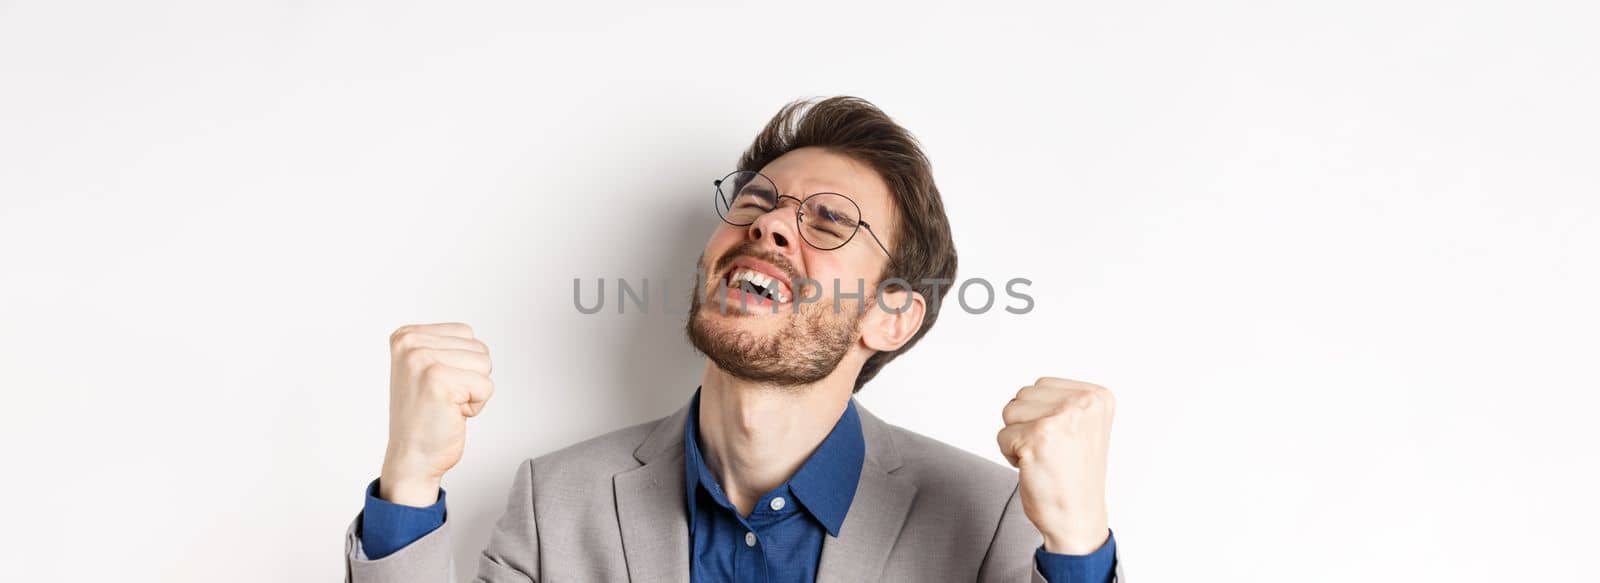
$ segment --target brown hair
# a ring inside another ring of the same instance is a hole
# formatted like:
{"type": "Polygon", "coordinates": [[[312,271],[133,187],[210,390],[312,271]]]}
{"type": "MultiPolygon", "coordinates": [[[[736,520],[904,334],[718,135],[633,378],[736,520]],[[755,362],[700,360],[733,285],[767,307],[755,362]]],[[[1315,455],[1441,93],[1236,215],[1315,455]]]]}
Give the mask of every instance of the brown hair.
{"type": "Polygon", "coordinates": [[[910,284],[910,288],[928,299],[921,328],[897,351],[875,353],[866,360],[854,384],[857,393],[884,365],[916,344],[936,322],[944,294],[934,288],[955,279],[957,256],[941,197],[932,176],[931,164],[914,137],[873,104],[859,97],[839,96],[820,100],[804,99],[786,104],[767,124],[738,162],[738,170],[758,171],[787,152],[804,147],[819,147],[854,159],[873,168],[887,184],[894,198],[898,224],[892,236],[892,256],[879,279],[901,278],[910,284]]]}

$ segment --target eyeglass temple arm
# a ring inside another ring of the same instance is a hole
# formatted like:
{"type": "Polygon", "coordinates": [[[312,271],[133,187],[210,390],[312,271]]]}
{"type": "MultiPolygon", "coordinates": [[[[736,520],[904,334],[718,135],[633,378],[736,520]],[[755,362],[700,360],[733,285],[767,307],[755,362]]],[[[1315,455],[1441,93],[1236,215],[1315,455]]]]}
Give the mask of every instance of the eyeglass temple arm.
{"type": "Polygon", "coordinates": [[[858,221],[859,225],[866,228],[869,234],[889,258],[893,261],[893,256],[877,236],[874,229],[865,221],[858,221]]]}

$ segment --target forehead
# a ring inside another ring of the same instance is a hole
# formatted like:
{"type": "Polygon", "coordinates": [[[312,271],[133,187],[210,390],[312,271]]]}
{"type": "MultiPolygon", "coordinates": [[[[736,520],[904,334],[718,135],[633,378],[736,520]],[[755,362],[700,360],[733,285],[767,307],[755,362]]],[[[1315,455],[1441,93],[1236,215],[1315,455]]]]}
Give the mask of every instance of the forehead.
{"type": "Polygon", "coordinates": [[[870,195],[883,198],[888,196],[887,186],[872,168],[850,157],[815,147],[807,147],[793,150],[774,160],[761,169],[761,173],[773,179],[784,194],[800,196],[817,192],[836,192],[856,198],[858,203],[864,202],[861,198],[870,195]]]}

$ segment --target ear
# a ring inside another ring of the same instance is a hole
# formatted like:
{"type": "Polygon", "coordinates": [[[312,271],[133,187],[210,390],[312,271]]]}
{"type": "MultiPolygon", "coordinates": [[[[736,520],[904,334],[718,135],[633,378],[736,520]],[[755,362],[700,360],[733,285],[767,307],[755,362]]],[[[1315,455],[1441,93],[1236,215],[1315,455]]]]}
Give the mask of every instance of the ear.
{"type": "Polygon", "coordinates": [[[920,293],[904,288],[893,291],[887,291],[878,296],[862,319],[862,342],[870,349],[881,352],[891,352],[898,349],[910,340],[921,327],[926,308],[926,300],[920,293]]]}

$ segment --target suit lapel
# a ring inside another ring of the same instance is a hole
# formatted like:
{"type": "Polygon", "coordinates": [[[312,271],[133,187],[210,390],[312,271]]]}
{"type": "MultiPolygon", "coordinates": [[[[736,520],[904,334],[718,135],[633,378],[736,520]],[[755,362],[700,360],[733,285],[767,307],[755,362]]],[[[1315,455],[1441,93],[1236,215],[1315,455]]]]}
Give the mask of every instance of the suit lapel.
{"type": "Polygon", "coordinates": [[[658,422],[644,442],[635,450],[634,456],[645,465],[613,475],[613,484],[626,564],[631,583],[688,583],[690,579],[688,520],[685,505],[683,444],[682,437],[688,406],[684,405],[677,413],[658,422]]]}
{"type": "Polygon", "coordinates": [[[866,443],[866,456],[855,496],[837,537],[825,537],[817,578],[818,583],[869,581],[881,580],[886,562],[909,512],[917,488],[909,481],[892,473],[901,463],[887,424],[865,410],[858,402],[857,409],[862,421],[863,437],[866,443]]]}

